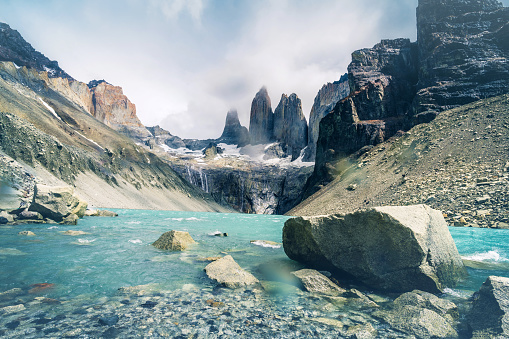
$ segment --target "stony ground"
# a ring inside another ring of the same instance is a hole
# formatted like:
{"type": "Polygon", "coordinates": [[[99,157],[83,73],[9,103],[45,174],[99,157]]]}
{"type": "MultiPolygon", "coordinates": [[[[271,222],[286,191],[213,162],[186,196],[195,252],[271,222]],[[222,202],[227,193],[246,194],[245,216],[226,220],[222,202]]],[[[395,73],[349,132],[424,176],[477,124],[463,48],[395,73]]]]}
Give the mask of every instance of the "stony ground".
{"type": "Polygon", "coordinates": [[[104,297],[94,301],[83,299],[60,301],[36,295],[19,295],[9,300],[0,301],[1,306],[15,302],[15,306],[0,307],[0,337],[5,338],[216,338],[307,338],[311,337],[328,338],[373,338],[377,336],[387,338],[404,338],[404,333],[393,330],[369,314],[380,309],[374,302],[358,298],[346,299],[313,294],[294,289],[288,294],[275,295],[256,288],[247,288],[232,290],[221,288],[211,288],[199,289],[191,285],[176,291],[146,291],[135,288],[128,288],[109,298],[104,297]]]}
{"type": "Polygon", "coordinates": [[[480,227],[509,228],[509,94],[479,101],[462,107],[441,113],[433,122],[416,126],[408,132],[394,137],[387,142],[372,148],[366,148],[364,153],[344,159],[336,164],[340,175],[330,184],[288,213],[290,215],[312,215],[344,212],[366,207],[385,205],[404,205],[425,203],[442,211],[450,225],[480,227]]]}

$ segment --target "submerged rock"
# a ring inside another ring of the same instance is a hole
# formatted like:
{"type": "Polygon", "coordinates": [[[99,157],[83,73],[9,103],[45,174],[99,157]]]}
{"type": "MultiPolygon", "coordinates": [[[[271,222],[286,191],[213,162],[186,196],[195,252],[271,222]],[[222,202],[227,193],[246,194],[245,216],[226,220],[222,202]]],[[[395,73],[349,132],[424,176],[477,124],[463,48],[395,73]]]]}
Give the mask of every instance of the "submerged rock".
{"type": "Polygon", "coordinates": [[[474,296],[475,299],[473,303],[472,308],[468,316],[468,323],[474,338],[509,338],[509,278],[494,276],[490,276],[483,284],[478,292],[474,296]]]}
{"type": "Polygon", "coordinates": [[[352,277],[372,287],[385,290],[406,292],[418,289],[438,294],[446,286],[450,286],[467,273],[441,212],[424,205],[411,206],[378,207],[347,214],[338,214],[314,217],[302,217],[290,219],[286,222],[283,231],[283,244],[285,252],[291,259],[302,262],[314,268],[331,270],[340,276],[352,277]]]}
{"type": "Polygon", "coordinates": [[[18,233],[18,235],[29,236],[35,236],[36,234],[31,231],[22,231],[18,233]]]}
{"type": "Polygon", "coordinates": [[[176,231],[172,230],[172,231],[167,232],[160,236],[152,245],[158,249],[176,251],[181,251],[187,249],[189,245],[196,243],[192,238],[188,232],[176,231]]]}
{"type": "Polygon", "coordinates": [[[73,236],[86,235],[90,233],[88,233],[83,231],[71,230],[67,230],[62,232],[63,235],[68,235],[73,236]]]}
{"type": "Polygon", "coordinates": [[[298,278],[305,290],[312,292],[316,292],[335,295],[344,293],[346,291],[334,283],[324,275],[317,271],[312,269],[304,269],[297,271],[291,273],[298,278]]]}
{"type": "Polygon", "coordinates": [[[116,217],[119,215],[116,213],[111,211],[105,210],[86,210],[85,212],[85,216],[89,216],[108,217],[116,217]]]}
{"type": "Polygon", "coordinates": [[[242,269],[234,260],[230,255],[227,256],[212,262],[205,267],[205,272],[209,278],[216,281],[220,284],[229,288],[236,288],[259,283],[258,279],[256,278],[250,273],[242,269]]]}

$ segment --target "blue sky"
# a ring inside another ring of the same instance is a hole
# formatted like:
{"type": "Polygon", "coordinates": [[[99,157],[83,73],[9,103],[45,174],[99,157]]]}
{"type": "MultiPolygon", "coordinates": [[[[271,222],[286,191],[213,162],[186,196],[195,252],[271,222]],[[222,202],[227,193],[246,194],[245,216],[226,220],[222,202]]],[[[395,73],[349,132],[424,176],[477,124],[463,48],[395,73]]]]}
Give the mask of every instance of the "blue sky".
{"type": "Polygon", "coordinates": [[[296,93],[302,100],[304,112],[308,117],[314,97],[323,84],[337,80],[344,73],[354,50],[372,46],[382,39],[404,37],[416,40],[415,17],[416,0],[258,0],[254,1],[218,0],[0,0],[0,20],[20,32],[26,40],[52,60],[57,60],[62,68],[78,80],[85,82],[95,79],[104,79],[113,84],[123,87],[124,92],[137,107],[137,113],[143,123],[148,126],[159,124],[173,134],[188,138],[215,138],[221,135],[227,111],[233,107],[237,108],[242,125],[248,125],[251,99],[264,84],[268,89],[273,109],[277,106],[282,93],[296,93]]]}

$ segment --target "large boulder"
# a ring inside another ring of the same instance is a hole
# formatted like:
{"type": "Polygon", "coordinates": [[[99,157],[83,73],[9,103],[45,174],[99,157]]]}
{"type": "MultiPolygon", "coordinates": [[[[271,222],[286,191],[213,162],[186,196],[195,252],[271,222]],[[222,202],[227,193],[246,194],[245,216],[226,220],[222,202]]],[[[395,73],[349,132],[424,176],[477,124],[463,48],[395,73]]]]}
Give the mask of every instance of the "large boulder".
{"type": "Polygon", "coordinates": [[[209,264],[205,268],[205,272],[209,278],[228,288],[237,288],[258,283],[260,281],[250,273],[242,269],[234,260],[230,255],[228,255],[209,264]]]}
{"type": "Polygon", "coordinates": [[[509,338],[509,278],[494,276],[490,276],[483,284],[478,292],[474,296],[475,299],[471,310],[468,316],[468,324],[472,331],[473,338],[509,338]]]}
{"type": "Polygon", "coordinates": [[[379,207],[357,211],[353,213],[311,217],[300,217],[287,220],[283,229],[283,244],[285,252],[291,259],[304,263],[313,268],[330,270],[339,276],[352,277],[375,289],[404,292],[416,289],[438,294],[444,287],[454,285],[457,280],[467,273],[445,222],[442,213],[425,205],[407,206],[379,207]]]}
{"type": "Polygon", "coordinates": [[[37,184],[35,188],[34,198],[29,208],[30,211],[39,212],[43,217],[60,222],[66,217],[71,214],[75,214],[79,217],[83,217],[87,207],[87,203],[83,201],[74,194],[74,189],[69,186],[50,186],[37,184]]]}
{"type": "Polygon", "coordinates": [[[192,238],[188,232],[172,230],[164,233],[152,244],[155,247],[162,250],[181,251],[187,249],[190,245],[196,243],[192,238]]]}

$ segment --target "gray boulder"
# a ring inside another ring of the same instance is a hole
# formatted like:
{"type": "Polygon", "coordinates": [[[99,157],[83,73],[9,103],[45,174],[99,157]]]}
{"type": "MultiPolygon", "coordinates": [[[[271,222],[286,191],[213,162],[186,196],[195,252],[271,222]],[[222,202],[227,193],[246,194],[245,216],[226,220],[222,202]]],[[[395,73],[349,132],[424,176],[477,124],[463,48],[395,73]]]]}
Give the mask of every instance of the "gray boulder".
{"type": "Polygon", "coordinates": [[[36,185],[35,188],[34,199],[30,206],[29,210],[32,211],[39,212],[44,217],[60,222],[69,215],[74,213],[79,217],[83,217],[87,207],[87,203],[83,201],[74,194],[74,189],[69,186],[56,186],[36,185]]]}
{"type": "Polygon", "coordinates": [[[304,263],[313,268],[328,270],[342,276],[352,277],[374,288],[398,292],[405,292],[417,289],[434,293],[440,293],[445,286],[451,286],[467,273],[445,222],[442,213],[425,205],[409,206],[378,207],[347,214],[338,214],[325,216],[292,218],[287,221],[283,229],[283,244],[285,252],[289,258],[304,263]]]}
{"type": "Polygon", "coordinates": [[[327,294],[336,295],[344,293],[346,291],[334,283],[324,275],[317,271],[312,269],[303,269],[298,271],[292,272],[293,275],[298,278],[305,290],[312,292],[317,292],[327,294]]]}
{"type": "Polygon", "coordinates": [[[152,245],[158,249],[176,251],[181,251],[187,249],[190,245],[196,243],[192,238],[188,232],[171,230],[173,231],[166,232],[159,237],[152,245]]]}
{"type": "Polygon", "coordinates": [[[209,264],[205,268],[205,272],[209,278],[228,288],[236,288],[259,283],[258,279],[248,272],[242,269],[234,260],[230,254],[209,264]]]}
{"type": "Polygon", "coordinates": [[[408,305],[403,306],[397,306],[391,311],[377,311],[373,313],[373,316],[386,322],[393,328],[397,330],[416,337],[417,338],[457,338],[458,336],[456,331],[446,319],[434,311],[424,308],[408,305]]]}
{"type": "Polygon", "coordinates": [[[474,296],[474,300],[471,311],[468,316],[468,323],[474,338],[509,338],[509,278],[494,276],[490,276],[483,284],[478,292],[474,296]]]}
{"type": "Polygon", "coordinates": [[[25,209],[18,214],[17,217],[18,220],[42,220],[43,218],[43,216],[39,213],[34,211],[30,211],[26,209],[25,209]]]}
{"type": "Polygon", "coordinates": [[[398,306],[416,306],[421,308],[425,308],[433,311],[445,318],[452,324],[456,320],[458,320],[459,316],[458,307],[452,302],[448,300],[442,299],[430,293],[417,290],[413,290],[415,291],[405,293],[400,296],[395,300],[394,299],[394,304],[398,306]]]}

